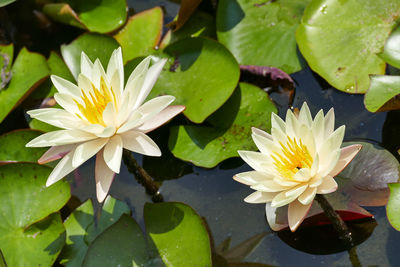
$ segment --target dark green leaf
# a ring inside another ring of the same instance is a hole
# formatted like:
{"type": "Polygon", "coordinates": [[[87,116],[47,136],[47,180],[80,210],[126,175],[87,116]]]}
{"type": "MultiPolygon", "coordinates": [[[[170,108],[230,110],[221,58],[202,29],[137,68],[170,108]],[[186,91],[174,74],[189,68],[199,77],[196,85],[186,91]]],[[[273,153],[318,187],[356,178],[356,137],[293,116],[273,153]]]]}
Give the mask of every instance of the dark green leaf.
{"type": "Polygon", "coordinates": [[[391,34],[388,39],[387,39],[385,44],[383,53],[379,55],[382,57],[381,58],[391,65],[397,68],[400,68],[400,27],[397,27],[391,34]]]}
{"type": "Polygon", "coordinates": [[[372,112],[391,110],[400,108],[400,104],[397,99],[393,99],[396,95],[400,94],[400,76],[379,75],[375,76],[371,76],[370,86],[368,90],[365,95],[364,101],[366,109],[372,112]]]}
{"type": "Polygon", "coordinates": [[[399,231],[400,229],[400,184],[396,183],[397,184],[390,184],[388,185],[390,189],[390,196],[386,207],[387,215],[389,221],[392,226],[399,231]]]}
{"type": "Polygon", "coordinates": [[[183,160],[189,161],[198,166],[206,167],[210,168],[215,166],[220,162],[228,158],[238,156],[237,150],[257,150],[251,137],[251,127],[254,127],[269,131],[271,124],[270,120],[272,112],[278,112],[266,93],[259,88],[249,84],[241,83],[229,100],[216,112],[206,120],[212,126],[202,126],[186,125],[172,127],[169,142],[169,146],[173,154],[177,157],[183,160]]]}

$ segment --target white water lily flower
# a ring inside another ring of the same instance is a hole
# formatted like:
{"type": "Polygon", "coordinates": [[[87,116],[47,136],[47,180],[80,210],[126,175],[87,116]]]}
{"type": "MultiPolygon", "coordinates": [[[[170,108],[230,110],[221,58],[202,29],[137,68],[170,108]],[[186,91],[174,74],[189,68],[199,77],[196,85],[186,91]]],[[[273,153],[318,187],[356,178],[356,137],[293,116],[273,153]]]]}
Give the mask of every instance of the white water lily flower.
{"type": "Polygon", "coordinates": [[[273,113],[271,118],[272,126],[270,134],[256,128],[252,128],[252,137],[260,152],[246,151],[237,151],[242,159],[255,170],[241,173],[234,176],[235,181],[248,185],[256,191],[244,199],[247,203],[266,203],[266,216],[273,214],[278,207],[288,205],[288,219],[290,230],[295,231],[307,215],[316,194],[325,194],[333,192],[337,189],[337,184],[333,177],[340,173],[355,156],[361,148],[361,145],[353,145],[341,148],[345,130],[345,126],[340,127],[334,131],[334,112],[333,108],[324,116],[322,109],[313,120],[308,105],[304,103],[297,117],[292,111],[288,110],[286,117],[286,122],[273,113]]]}
{"type": "Polygon", "coordinates": [[[160,96],[143,103],[154,85],[166,61],[163,59],[150,66],[151,57],[147,57],[139,64],[131,74],[124,88],[124,69],[121,48],[118,48],[112,53],[106,72],[97,58],[93,64],[83,51],[81,57],[81,72],[78,77],[78,86],[58,76],[52,75],[51,79],[58,92],[53,96],[57,102],[63,109],[47,108],[32,110],[28,112],[31,117],[63,129],[44,134],[30,141],[26,147],[51,147],[38,161],[42,164],[63,157],[48,178],[46,186],[50,186],[71,172],[96,154],[95,174],[97,198],[100,203],[105,199],[115,175],[120,169],[123,148],[142,154],[152,156],[161,156],[161,151],[151,138],[144,134],[163,124],[184,110],[185,106],[168,106],[174,101],[175,97],[168,95],[160,96]]]}

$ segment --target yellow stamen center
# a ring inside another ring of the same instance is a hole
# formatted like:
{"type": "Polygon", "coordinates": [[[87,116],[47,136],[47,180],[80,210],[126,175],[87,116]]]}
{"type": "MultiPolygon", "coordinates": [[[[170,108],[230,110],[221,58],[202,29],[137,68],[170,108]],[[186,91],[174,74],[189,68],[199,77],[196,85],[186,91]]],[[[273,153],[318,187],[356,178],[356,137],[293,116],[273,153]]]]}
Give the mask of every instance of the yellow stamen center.
{"type": "Polygon", "coordinates": [[[292,179],[299,169],[304,168],[311,168],[313,161],[313,159],[308,150],[306,146],[302,143],[301,138],[298,143],[298,141],[294,138],[287,137],[288,140],[285,145],[281,142],[279,142],[281,147],[281,152],[274,152],[272,156],[276,169],[282,176],[287,178],[292,179]]]}
{"type": "MultiPolygon", "coordinates": [[[[116,102],[117,100],[115,94],[113,90],[107,86],[102,76],[101,78],[100,87],[101,88],[97,88],[91,83],[92,88],[89,92],[89,96],[85,91],[81,89],[81,98],[84,104],[81,104],[75,101],[81,113],[86,119],[89,122],[93,124],[98,124],[106,126],[103,120],[103,113],[109,102],[113,102],[116,109],[118,107],[116,102]]],[[[76,115],[82,119],[82,117],[78,114],[76,115]]]]}

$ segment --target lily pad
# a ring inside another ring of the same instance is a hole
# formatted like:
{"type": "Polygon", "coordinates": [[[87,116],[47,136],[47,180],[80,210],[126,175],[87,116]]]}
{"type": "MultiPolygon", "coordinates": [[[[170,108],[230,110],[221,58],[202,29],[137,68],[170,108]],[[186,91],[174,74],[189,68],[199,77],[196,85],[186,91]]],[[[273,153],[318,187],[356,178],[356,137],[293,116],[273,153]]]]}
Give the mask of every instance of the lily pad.
{"type": "Polygon", "coordinates": [[[0,164],[4,162],[31,162],[36,163],[41,156],[47,149],[45,148],[29,148],[25,146],[29,141],[37,137],[42,134],[42,132],[31,130],[17,130],[5,134],[0,136],[0,164]]]}
{"type": "Polygon", "coordinates": [[[385,44],[383,53],[379,56],[383,59],[388,63],[393,66],[397,68],[400,68],[400,27],[397,27],[390,35],[385,44]]]}
{"type": "Polygon", "coordinates": [[[3,7],[16,1],[17,0],[0,0],[0,7],[3,7]]]}
{"type": "Polygon", "coordinates": [[[317,0],[310,3],[307,7],[296,35],[300,51],[307,61],[310,67],[334,87],[342,91],[350,93],[365,93],[369,86],[369,74],[385,74],[386,63],[377,55],[383,51],[385,42],[400,16],[400,2],[396,0],[385,0],[379,1],[369,0],[336,1],[330,0],[317,0]]]}
{"type": "Polygon", "coordinates": [[[0,203],[3,203],[0,207],[0,247],[8,266],[50,266],[54,263],[64,244],[65,240],[65,231],[58,210],[64,206],[70,197],[70,190],[68,182],[64,181],[60,181],[49,187],[44,186],[52,168],[30,163],[12,163],[0,166],[0,203]]]}
{"type": "Polygon", "coordinates": [[[169,202],[167,203],[155,203],[157,204],[146,203],[144,209],[144,218],[151,249],[153,249],[152,255],[159,255],[166,266],[211,266],[211,255],[210,240],[207,231],[201,218],[192,208],[182,203],[169,202]]]}
{"type": "Polygon", "coordinates": [[[151,54],[158,44],[162,33],[163,21],[163,13],[160,7],[157,7],[141,12],[129,18],[127,23],[114,37],[122,47],[124,63],[126,62],[140,56],[145,56],[151,54]]]}
{"type": "Polygon", "coordinates": [[[49,74],[49,70],[45,58],[39,54],[30,52],[25,48],[23,48],[18,55],[11,69],[11,80],[5,88],[0,91],[0,122],[17,106],[46,78],[49,74]]]}
{"type": "Polygon", "coordinates": [[[366,109],[372,112],[383,111],[391,110],[400,108],[400,100],[396,97],[400,92],[400,76],[380,75],[371,76],[371,81],[370,86],[368,90],[365,95],[364,102],[366,109]]]}
{"type": "Polygon", "coordinates": [[[55,20],[65,24],[67,24],[88,30],[94,32],[105,33],[113,31],[125,23],[127,15],[127,6],[125,0],[87,0],[83,1],[75,0],[66,0],[65,3],[56,3],[46,4],[43,8],[43,12],[55,20]]]}
{"type": "Polygon", "coordinates": [[[396,230],[400,231],[400,184],[396,183],[394,184],[389,184],[390,192],[390,196],[386,209],[388,219],[390,223],[396,230]]]}
{"type": "Polygon", "coordinates": [[[244,83],[240,83],[239,87],[235,91],[231,97],[220,109],[207,119],[208,126],[204,125],[184,125],[171,127],[171,132],[169,142],[169,147],[174,156],[186,161],[189,161],[198,166],[210,168],[215,166],[220,162],[228,158],[234,157],[238,157],[237,150],[257,150],[251,137],[251,127],[254,127],[269,131],[271,126],[271,112],[277,112],[276,108],[266,93],[256,86],[244,83]]]}
{"type": "Polygon", "coordinates": [[[88,250],[82,266],[88,267],[91,266],[95,267],[118,266],[147,266],[148,260],[147,248],[143,233],[136,221],[128,215],[125,214],[120,217],[120,219],[97,237],[90,246],[88,250]]]}
{"type": "Polygon", "coordinates": [[[218,5],[217,16],[217,32],[218,40],[228,48],[234,54],[240,65],[252,65],[276,67],[288,73],[292,73],[301,70],[303,66],[296,49],[295,31],[298,26],[305,7],[311,1],[307,0],[280,0],[274,1],[254,0],[250,1],[244,0],[221,0],[218,5]]]}
{"type": "Polygon", "coordinates": [[[72,42],[70,44],[61,46],[61,52],[64,60],[76,81],[80,72],[80,68],[81,52],[84,51],[89,58],[93,61],[97,58],[99,58],[103,66],[107,66],[110,57],[113,51],[119,47],[119,44],[111,37],[104,35],[97,34],[91,33],[87,33],[80,36],[72,42]]]}
{"type": "Polygon", "coordinates": [[[66,241],[66,245],[62,251],[60,258],[62,264],[69,267],[74,266],[82,266],[83,261],[89,246],[96,238],[100,234],[114,223],[124,214],[130,213],[130,209],[125,203],[108,196],[104,202],[102,209],[101,216],[95,224],[93,205],[90,199],[82,204],[65,220],[64,225],[66,229],[66,233],[67,237],[66,241]]]}
{"type": "Polygon", "coordinates": [[[185,105],[186,107],[184,114],[187,118],[196,123],[201,123],[210,115],[218,109],[230,96],[233,92],[239,79],[239,67],[236,61],[229,51],[222,45],[215,41],[200,37],[188,38],[176,42],[165,48],[164,53],[168,57],[168,61],[153,89],[150,94],[150,98],[160,95],[168,94],[176,97],[174,105],[185,105]]]}

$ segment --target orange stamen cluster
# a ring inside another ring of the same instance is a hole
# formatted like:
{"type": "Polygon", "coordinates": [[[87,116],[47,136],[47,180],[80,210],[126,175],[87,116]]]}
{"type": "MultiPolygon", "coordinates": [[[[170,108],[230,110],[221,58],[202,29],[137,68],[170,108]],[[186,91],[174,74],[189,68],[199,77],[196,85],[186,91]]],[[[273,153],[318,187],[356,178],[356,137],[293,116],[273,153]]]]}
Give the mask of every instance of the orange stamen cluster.
{"type": "Polygon", "coordinates": [[[310,154],[306,146],[301,141],[297,142],[296,138],[287,137],[288,139],[285,146],[282,142],[279,142],[281,147],[280,153],[276,152],[273,153],[272,157],[274,161],[274,164],[277,170],[283,177],[287,178],[292,179],[299,169],[304,168],[311,168],[313,161],[313,159],[310,154]]]}
{"type": "MultiPolygon", "coordinates": [[[[85,91],[81,89],[81,94],[82,94],[81,98],[84,104],[83,105],[75,101],[81,113],[86,119],[89,122],[93,124],[98,124],[106,126],[103,120],[103,113],[108,103],[113,102],[116,109],[117,107],[116,98],[115,94],[113,90],[107,86],[102,76],[101,78],[100,85],[99,89],[94,86],[93,83],[91,84],[92,88],[89,91],[89,96],[85,91]]],[[[81,118],[81,116],[77,115],[81,118]]]]}

